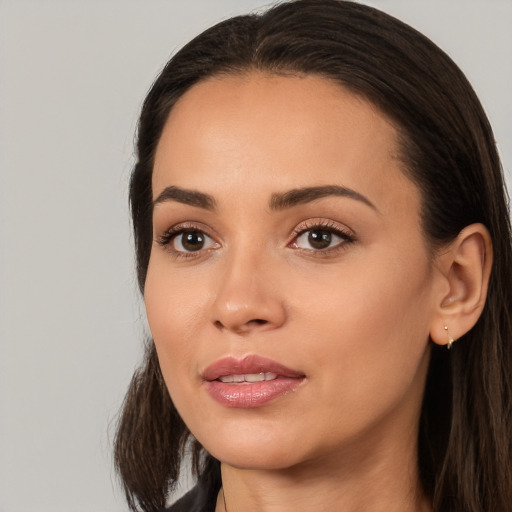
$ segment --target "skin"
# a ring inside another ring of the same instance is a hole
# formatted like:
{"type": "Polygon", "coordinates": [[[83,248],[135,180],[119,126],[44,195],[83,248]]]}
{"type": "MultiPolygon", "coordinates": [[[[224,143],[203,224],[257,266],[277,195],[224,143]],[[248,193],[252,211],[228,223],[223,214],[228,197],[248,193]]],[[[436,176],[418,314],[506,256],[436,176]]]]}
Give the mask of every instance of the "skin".
{"type": "MultiPolygon", "coordinates": [[[[153,178],[155,200],[169,185],[210,195],[215,200],[215,210],[172,199],[159,201],[154,208],[154,239],[145,288],[145,303],[164,378],[177,409],[192,433],[212,455],[222,461],[223,489],[216,510],[245,511],[369,510],[374,511],[431,510],[420,489],[416,460],[418,423],[429,358],[429,333],[440,343],[447,343],[440,316],[440,302],[451,294],[450,264],[434,262],[421,231],[419,189],[403,174],[395,127],[377,108],[324,78],[250,74],[209,79],[189,89],[172,110],[156,150],[153,178]],[[242,357],[249,354],[265,356],[307,375],[298,389],[255,409],[232,409],[212,400],[200,375],[206,367],[224,356],[242,357]],[[300,188],[327,185],[346,187],[367,199],[331,195],[278,210],[269,207],[272,195],[300,188]],[[158,242],[174,226],[198,229],[206,235],[204,249],[185,252],[180,233],[165,246],[158,242]],[[334,239],[326,250],[312,248],[304,231],[318,224],[350,234],[334,239]]],[[[486,253],[481,243],[473,239],[474,253],[486,253]]],[[[455,312],[458,302],[451,297],[446,307],[455,312]]]]}

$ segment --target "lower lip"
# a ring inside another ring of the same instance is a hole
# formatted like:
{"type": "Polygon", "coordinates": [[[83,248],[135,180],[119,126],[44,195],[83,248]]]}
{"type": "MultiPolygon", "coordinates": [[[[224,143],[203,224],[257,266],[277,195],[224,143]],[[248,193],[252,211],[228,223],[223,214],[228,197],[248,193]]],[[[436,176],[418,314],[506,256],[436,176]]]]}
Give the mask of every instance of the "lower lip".
{"type": "Polygon", "coordinates": [[[252,383],[226,383],[216,380],[206,382],[206,387],[211,397],[222,405],[227,407],[238,408],[254,408],[262,406],[283,395],[295,391],[305,378],[300,378],[278,377],[277,379],[252,383]]]}

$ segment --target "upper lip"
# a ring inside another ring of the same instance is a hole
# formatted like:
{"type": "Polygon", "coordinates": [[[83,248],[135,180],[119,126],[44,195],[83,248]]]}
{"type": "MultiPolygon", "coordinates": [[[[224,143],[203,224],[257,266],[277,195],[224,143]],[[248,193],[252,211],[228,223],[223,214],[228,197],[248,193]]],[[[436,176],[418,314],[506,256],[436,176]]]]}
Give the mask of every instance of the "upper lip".
{"type": "Polygon", "coordinates": [[[249,355],[239,359],[231,356],[219,359],[206,368],[202,374],[203,379],[209,381],[215,380],[223,376],[232,375],[254,374],[270,372],[282,377],[295,378],[301,378],[305,377],[304,372],[288,368],[282,364],[270,359],[261,356],[253,355],[249,355]]]}

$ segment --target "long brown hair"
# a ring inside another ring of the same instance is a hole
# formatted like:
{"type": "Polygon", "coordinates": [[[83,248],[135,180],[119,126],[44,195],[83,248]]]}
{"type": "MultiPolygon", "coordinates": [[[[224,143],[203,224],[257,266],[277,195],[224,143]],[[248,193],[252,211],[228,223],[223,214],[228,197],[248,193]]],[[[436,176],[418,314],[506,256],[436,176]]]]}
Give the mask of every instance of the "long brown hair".
{"type": "MultiPolygon", "coordinates": [[[[336,0],[298,0],[277,5],[261,15],[238,16],[210,28],[190,42],[170,60],[153,85],[143,105],[138,128],[137,161],[131,177],[130,198],[136,249],[138,281],[143,292],[152,241],[152,199],[151,180],[154,152],[171,108],[191,86],[212,75],[243,73],[253,69],[274,73],[303,73],[324,76],[376,105],[396,124],[406,171],[422,192],[422,220],[425,237],[433,250],[454,239],[465,226],[478,221],[486,225],[493,240],[494,261],[486,305],[477,325],[448,352],[433,346],[420,424],[418,448],[421,481],[437,512],[504,512],[512,508],[512,294],[512,254],[510,224],[502,172],[490,124],[470,84],[452,60],[426,37],[394,18],[366,5],[336,0]]],[[[178,479],[186,442],[191,436],[173,405],[164,384],[153,343],[149,339],[145,360],[134,376],[123,406],[115,444],[115,460],[131,510],[155,511],[165,509],[166,497],[178,479]]],[[[198,477],[214,497],[220,486],[219,464],[195,442],[194,465],[198,477]]]]}

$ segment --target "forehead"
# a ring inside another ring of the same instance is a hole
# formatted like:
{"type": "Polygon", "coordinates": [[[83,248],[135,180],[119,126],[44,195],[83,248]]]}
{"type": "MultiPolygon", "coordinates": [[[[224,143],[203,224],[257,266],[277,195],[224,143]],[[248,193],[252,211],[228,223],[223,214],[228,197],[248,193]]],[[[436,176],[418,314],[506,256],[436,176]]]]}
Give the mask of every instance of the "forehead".
{"type": "Polygon", "coordinates": [[[403,188],[415,188],[401,171],[396,131],[391,121],[372,104],[328,79],[316,76],[280,76],[253,72],[243,75],[214,77],[197,84],[184,94],[170,113],[156,151],[153,178],[153,196],[170,184],[203,190],[213,194],[237,185],[256,188],[266,185],[269,193],[281,189],[337,183],[376,197],[383,194],[392,202],[399,199],[393,192],[403,188]]]}

